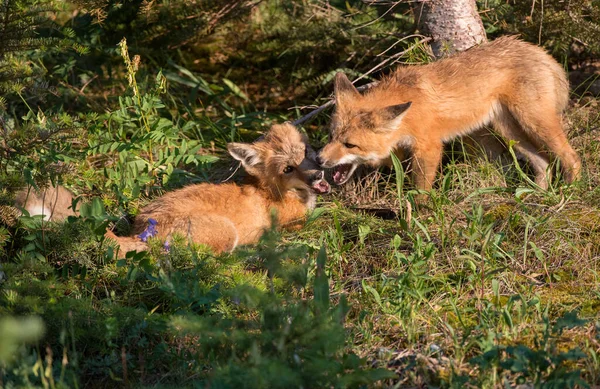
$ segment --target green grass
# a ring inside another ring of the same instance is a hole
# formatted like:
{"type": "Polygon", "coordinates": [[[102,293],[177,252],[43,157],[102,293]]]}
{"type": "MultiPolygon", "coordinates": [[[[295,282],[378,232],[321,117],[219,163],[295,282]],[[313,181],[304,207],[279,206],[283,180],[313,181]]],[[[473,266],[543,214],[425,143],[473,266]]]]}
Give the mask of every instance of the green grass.
{"type": "MultiPolygon", "coordinates": [[[[416,387],[475,388],[533,387],[538,388],[592,387],[600,385],[599,337],[600,179],[600,100],[576,97],[564,120],[570,140],[583,159],[583,178],[571,186],[556,178],[547,192],[538,190],[528,177],[526,165],[515,165],[514,156],[507,152],[501,166],[474,155],[448,152],[437,182],[426,203],[418,208],[401,163],[366,176],[322,198],[303,230],[284,233],[269,231],[258,245],[220,256],[178,237],[167,254],[161,241],[150,241],[150,252],[117,260],[103,234],[109,224],[121,233],[129,232],[132,217],[152,198],[191,182],[222,182],[236,170],[223,151],[227,141],[253,141],[272,123],[292,118],[288,89],[304,94],[317,86],[323,94],[334,71],[329,52],[342,45],[336,56],[363,51],[378,35],[393,38],[383,24],[374,24],[372,32],[348,27],[370,21],[376,10],[363,13],[341,4],[330,17],[321,8],[297,10],[268,1],[253,17],[263,31],[259,40],[240,53],[222,45],[233,29],[198,47],[216,55],[192,64],[211,68],[202,76],[179,64],[155,73],[151,59],[143,58],[139,69],[123,48],[121,57],[113,46],[101,50],[115,67],[84,91],[82,84],[60,90],[79,91],[77,103],[49,108],[31,96],[14,103],[13,111],[0,113],[11,126],[1,136],[0,177],[0,387],[88,388],[113,387],[165,388],[416,387]],[[10,201],[19,185],[43,185],[50,181],[65,184],[81,197],[81,217],[50,224],[26,215],[16,220],[10,201]],[[250,69],[277,66],[273,89],[255,96],[246,87],[262,90],[260,85],[236,86],[231,79],[247,78],[247,69],[237,63],[259,52],[250,69]],[[331,39],[315,54],[312,45],[333,33],[345,39],[331,39]],[[299,34],[289,51],[281,53],[290,35],[299,34]],[[356,20],[341,19],[342,9],[355,15],[356,20]],[[305,31],[288,27],[307,24],[314,25],[305,31]],[[229,62],[220,65],[219,49],[229,62]]],[[[305,129],[316,145],[324,143],[329,118],[324,114],[305,129]]],[[[353,60],[369,69],[377,58],[375,52],[353,60]]],[[[424,51],[410,52],[408,60],[423,61],[424,51]]],[[[190,52],[181,52],[181,63],[191,65],[190,52]]]]}
{"type": "Polygon", "coordinates": [[[392,367],[399,377],[393,384],[410,387],[422,385],[501,387],[507,382],[545,383],[559,388],[574,382],[567,372],[580,371],[584,381],[598,383],[598,372],[596,327],[599,317],[598,256],[600,252],[600,217],[595,170],[598,165],[597,140],[598,111],[578,104],[569,112],[570,138],[584,159],[584,179],[569,187],[558,179],[546,193],[529,185],[516,168],[506,169],[473,157],[448,162],[427,205],[400,220],[384,220],[354,209],[358,206],[374,208],[387,207],[399,213],[406,212],[406,191],[398,199],[395,179],[383,177],[378,180],[379,188],[373,189],[373,178],[366,177],[367,185],[356,185],[321,204],[325,211],[321,218],[290,239],[316,245],[325,243],[330,250],[331,290],[347,296],[352,308],[348,318],[353,350],[382,366],[392,367]],[[570,312],[586,319],[572,328],[549,331],[559,318],[570,312]],[[524,347],[528,353],[527,364],[516,367],[514,346],[524,347]],[[577,356],[561,365],[557,356],[570,350],[578,350],[577,356]]]}
{"type": "Polygon", "coordinates": [[[530,185],[521,168],[499,166],[472,155],[449,157],[426,205],[414,208],[411,189],[402,172],[372,173],[363,180],[319,200],[319,207],[302,231],[269,236],[257,247],[218,257],[183,240],[174,241],[172,251],[166,255],[160,242],[153,242],[150,255],[136,255],[117,261],[106,254],[108,247],[101,235],[110,211],[116,213],[118,202],[109,194],[82,213],[82,218],[42,225],[34,218],[23,218],[3,248],[12,258],[1,267],[8,279],[2,283],[0,310],[4,316],[41,316],[46,332],[32,349],[18,342],[16,358],[3,357],[3,378],[18,385],[105,387],[111,383],[153,387],[164,385],[210,385],[233,387],[256,381],[255,387],[286,387],[304,384],[354,387],[362,383],[386,387],[440,386],[497,388],[524,383],[540,387],[582,387],[600,382],[596,329],[599,319],[598,257],[600,253],[600,201],[596,168],[600,162],[597,146],[599,111],[593,101],[578,101],[568,113],[569,135],[584,161],[583,180],[569,187],[557,178],[546,193],[530,185]],[[52,367],[42,379],[38,369],[52,367]]]}

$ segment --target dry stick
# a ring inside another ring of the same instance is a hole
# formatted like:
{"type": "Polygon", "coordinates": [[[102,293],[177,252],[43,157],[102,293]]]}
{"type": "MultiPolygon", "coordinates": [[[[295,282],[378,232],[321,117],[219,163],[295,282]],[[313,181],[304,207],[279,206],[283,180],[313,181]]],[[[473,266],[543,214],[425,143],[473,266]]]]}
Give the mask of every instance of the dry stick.
{"type": "Polygon", "coordinates": [[[380,57],[384,55],[398,44],[408,39],[417,37],[425,39],[429,38],[425,36],[420,34],[413,34],[404,37],[398,40],[391,45],[385,50],[379,54],[377,54],[377,57],[380,57]]]}
{"type": "Polygon", "coordinates": [[[297,126],[298,126],[304,123],[324,110],[334,105],[335,104],[335,100],[331,99],[326,103],[320,106],[314,110],[296,120],[292,122],[292,125],[297,126]]]}
{"type": "MultiPolygon", "coordinates": [[[[321,112],[335,104],[335,100],[331,99],[326,103],[320,106],[314,110],[292,122],[292,125],[298,126],[306,122],[310,119],[317,115],[321,112]]],[[[360,92],[369,89],[377,85],[379,82],[373,82],[356,88],[360,92]]]]}
{"type": "MultiPolygon", "coordinates": [[[[389,62],[400,57],[410,51],[414,49],[417,45],[428,42],[432,38],[426,37],[405,50],[401,52],[395,54],[391,56],[374,67],[357,79],[353,81],[353,83],[361,79],[379,69],[385,65],[389,62]]],[[[327,102],[314,110],[296,120],[292,122],[292,125],[298,126],[306,122],[326,109],[334,105],[336,100],[332,99],[327,102]]],[[[378,84],[378,82],[373,82],[356,88],[359,92],[370,89],[378,84]]]]}
{"type": "Polygon", "coordinates": [[[538,39],[538,45],[542,46],[541,45],[542,29],[542,28],[544,17],[544,0],[541,0],[541,6],[540,23],[538,39]]]}
{"type": "MultiPolygon", "coordinates": [[[[241,162],[239,162],[231,175],[230,175],[225,179],[220,182],[223,183],[229,181],[237,172],[240,168],[241,166],[241,162]]],[[[263,138],[262,136],[258,139],[262,139],[263,138]]],[[[230,169],[231,171],[231,168],[230,169]]]]}
{"type": "MultiPolygon", "coordinates": [[[[378,64],[365,73],[355,80],[354,79],[353,83],[365,77],[379,69],[390,62],[390,61],[395,60],[407,53],[411,51],[420,44],[428,42],[433,39],[429,37],[425,37],[406,49],[391,56],[378,64]]],[[[409,37],[405,38],[406,39],[409,37]]]]}

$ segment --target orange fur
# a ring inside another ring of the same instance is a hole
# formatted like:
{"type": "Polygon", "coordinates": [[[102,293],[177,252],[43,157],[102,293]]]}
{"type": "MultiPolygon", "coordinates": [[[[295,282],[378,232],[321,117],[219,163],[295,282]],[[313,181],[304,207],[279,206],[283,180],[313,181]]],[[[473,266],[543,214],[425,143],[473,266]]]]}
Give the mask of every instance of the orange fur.
{"type": "Polygon", "coordinates": [[[229,154],[240,161],[251,177],[251,182],[243,186],[232,183],[192,185],[164,195],[146,206],[136,218],[134,225],[134,233],[139,234],[147,227],[150,217],[157,221],[158,237],[165,239],[175,233],[186,236],[194,242],[208,245],[216,252],[228,252],[240,245],[256,243],[265,230],[271,227],[271,212],[276,211],[277,225],[289,229],[299,228],[303,225],[307,211],[315,206],[315,190],[325,192],[329,187],[323,179],[323,172],[314,161],[314,153],[302,135],[290,124],[274,125],[264,138],[252,144],[233,143],[228,145],[229,154]]]}
{"type": "Polygon", "coordinates": [[[121,257],[125,257],[125,254],[130,251],[134,251],[139,252],[148,250],[148,247],[146,243],[135,237],[120,237],[116,235],[111,231],[107,230],[104,236],[109,239],[113,241],[117,244],[119,249],[118,256],[121,257]]]}
{"type": "Polygon", "coordinates": [[[337,167],[333,179],[339,184],[346,182],[359,164],[381,165],[389,162],[390,152],[398,152],[407,147],[412,153],[413,178],[416,188],[427,190],[431,189],[441,160],[443,143],[460,136],[472,133],[487,124],[492,124],[499,134],[508,140],[516,141],[515,150],[531,162],[537,184],[545,189],[548,184],[546,175],[549,159],[543,148],[555,154],[561,161],[567,181],[571,182],[580,176],[581,163],[579,157],[569,143],[562,127],[561,116],[568,103],[569,90],[565,72],[557,62],[541,48],[512,37],[504,37],[428,65],[401,67],[362,96],[343,74],[337,74],[335,84],[336,106],[330,133],[330,142],[322,149],[319,158],[325,168],[337,167]]]}

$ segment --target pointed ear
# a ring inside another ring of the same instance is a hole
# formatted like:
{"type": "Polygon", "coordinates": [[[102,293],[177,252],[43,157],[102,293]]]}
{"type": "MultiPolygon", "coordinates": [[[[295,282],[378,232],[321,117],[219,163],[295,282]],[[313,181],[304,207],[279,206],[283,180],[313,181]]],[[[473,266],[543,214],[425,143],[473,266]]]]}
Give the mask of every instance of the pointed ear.
{"type": "Polygon", "coordinates": [[[260,156],[258,152],[254,146],[250,144],[238,143],[230,143],[227,145],[228,151],[233,158],[241,162],[245,169],[248,170],[254,167],[262,162],[260,156]]]}
{"type": "Polygon", "coordinates": [[[342,100],[346,98],[358,97],[360,94],[345,74],[341,72],[338,72],[335,77],[334,82],[334,92],[337,105],[342,100]]]}
{"type": "Polygon", "coordinates": [[[388,119],[388,121],[384,128],[387,130],[396,130],[400,125],[407,111],[411,106],[413,102],[409,102],[401,104],[391,106],[384,108],[385,115],[388,119]]]}
{"type": "Polygon", "coordinates": [[[412,103],[410,100],[409,102],[392,106],[387,107],[385,108],[388,113],[390,118],[395,118],[401,115],[404,115],[407,110],[411,107],[412,103]]]}

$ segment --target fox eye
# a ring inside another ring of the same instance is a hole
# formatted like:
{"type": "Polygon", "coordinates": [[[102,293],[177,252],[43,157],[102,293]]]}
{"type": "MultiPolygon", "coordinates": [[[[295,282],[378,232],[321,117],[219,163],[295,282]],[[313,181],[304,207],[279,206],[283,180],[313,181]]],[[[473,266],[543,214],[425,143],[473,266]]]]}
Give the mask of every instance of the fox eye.
{"type": "Polygon", "coordinates": [[[289,166],[289,165],[285,167],[283,171],[284,174],[289,174],[293,172],[295,168],[293,166],[289,166]]]}
{"type": "Polygon", "coordinates": [[[349,143],[344,143],[343,145],[347,148],[349,149],[356,148],[357,146],[353,144],[349,143]]]}

